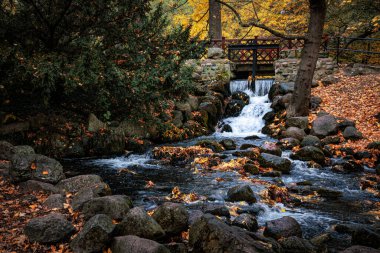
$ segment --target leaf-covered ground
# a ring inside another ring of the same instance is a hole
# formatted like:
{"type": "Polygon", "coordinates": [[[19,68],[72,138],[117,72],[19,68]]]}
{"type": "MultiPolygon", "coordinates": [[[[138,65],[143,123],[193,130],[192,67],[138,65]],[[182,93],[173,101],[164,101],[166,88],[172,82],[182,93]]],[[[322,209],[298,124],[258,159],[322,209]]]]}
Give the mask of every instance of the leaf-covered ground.
{"type": "Polygon", "coordinates": [[[350,77],[340,74],[339,77],[340,79],[338,83],[332,84],[326,87],[322,85],[313,89],[312,94],[321,97],[323,101],[320,109],[328,112],[335,116],[347,118],[356,122],[357,129],[362,132],[364,136],[364,139],[357,141],[348,141],[344,146],[356,149],[363,149],[371,142],[380,140],[380,124],[376,117],[380,112],[380,74],[357,76],[350,77]]]}

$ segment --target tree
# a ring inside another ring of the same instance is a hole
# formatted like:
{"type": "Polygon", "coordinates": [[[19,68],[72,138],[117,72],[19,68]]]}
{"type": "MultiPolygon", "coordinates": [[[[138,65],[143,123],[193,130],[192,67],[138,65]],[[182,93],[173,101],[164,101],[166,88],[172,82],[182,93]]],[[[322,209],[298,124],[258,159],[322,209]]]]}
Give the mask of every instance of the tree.
{"type": "Polygon", "coordinates": [[[222,30],[221,11],[221,4],[215,0],[209,0],[209,38],[210,40],[217,39],[222,39],[222,30]]]}

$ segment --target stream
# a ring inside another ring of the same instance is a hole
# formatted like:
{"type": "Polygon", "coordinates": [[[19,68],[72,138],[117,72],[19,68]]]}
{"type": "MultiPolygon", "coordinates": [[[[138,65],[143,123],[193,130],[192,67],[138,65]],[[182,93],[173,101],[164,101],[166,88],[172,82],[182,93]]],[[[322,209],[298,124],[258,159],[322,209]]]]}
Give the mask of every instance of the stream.
{"type": "MultiPolygon", "coordinates": [[[[146,154],[115,157],[103,159],[83,159],[67,160],[63,162],[64,166],[70,173],[83,174],[91,173],[100,175],[110,186],[114,194],[126,194],[132,198],[136,206],[143,206],[148,210],[155,208],[161,203],[165,201],[165,197],[169,195],[174,187],[178,186],[183,193],[195,193],[201,196],[205,196],[209,202],[222,203],[229,207],[237,205],[241,208],[249,208],[247,203],[229,203],[224,201],[228,189],[239,184],[250,184],[254,192],[258,193],[266,188],[265,186],[241,180],[241,175],[236,172],[215,172],[204,174],[196,173],[187,166],[176,166],[164,165],[158,161],[151,158],[150,150],[146,154]],[[154,181],[155,187],[146,188],[147,181],[154,181]],[[216,179],[223,178],[223,182],[216,179]],[[125,173],[125,168],[129,169],[125,173]]],[[[343,193],[342,197],[336,200],[327,199],[307,200],[297,207],[289,207],[279,203],[270,206],[262,202],[257,193],[258,203],[252,205],[258,210],[258,221],[261,226],[267,221],[290,215],[301,223],[305,237],[311,237],[321,233],[331,225],[345,221],[356,223],[368,223],[368,216],[364,214],[366,207],[366,202],[377,201],[374,196],[360,189],[360,180],[361,174],[339,174],[332,172],[330,167],[319,169],[308,168],[307,163],[300,161],[294,161],[289,158],[290,151],[284,151],[282,156],[292,161],[292,169],[290,175],[284,175],[280,178],[266,177],[259,175],[249,176],[273,183],[278,183],[280,179],[285,186],[291,186],[298,182],[305,181],[310,181],[313,186],[337,190],[343,193]]],[[[268,92],[274,80],[256,80],[254,90],[249,89],[247,81],[232,81],[230,85],[231,92],[242,91],[248,94],[250,98],[249,104],[245,106],[239,116],[223,119],[223,122],[231,126],[233,132],[223,133],[217,132],[211,135],[173,144],[173,146],[190,146],[203,139],[220,141],[227,138],[235,141],[238,149],[243,144],[253,144],[260,147],[265,141],[277,141],[261,133],[264,123],[263,116],[271,110],[268,92]],[[256,135],[261,139],[251,140],[245,140],[244,137],[256,135]]],[[[224,151],[226,161],[236,158],[231,154],[235,151],[224,151]]],[[[188,207],[196,206],[201,200],[191,203],[187,203],[188,207]]]]}

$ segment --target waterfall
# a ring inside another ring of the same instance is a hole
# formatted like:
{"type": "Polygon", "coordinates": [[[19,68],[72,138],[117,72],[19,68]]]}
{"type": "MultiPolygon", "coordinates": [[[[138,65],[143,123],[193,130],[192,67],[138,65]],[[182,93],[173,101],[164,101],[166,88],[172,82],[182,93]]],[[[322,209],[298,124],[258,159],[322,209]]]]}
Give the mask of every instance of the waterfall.
{"type": "Polygon", "coordinates": [[[244,136],[261,134],[261,130],[265,124],[263,117],[267,112],[271,111],[270,105],[271,104],[268,98],[268,94],[271,87],[274,81],[270,79],[265,79],[261,80],[255,80],[255,91],[252,91],[249,87],[247,80],[241,80],[231,81],[230,86],[231,92],[242,91],[249,95],[250,99],[249,104],[244,107],[242,111],[238,117],[232,117],[224,119],[223,123],[230,125],[232,129],[232,133],[223,133],[223,135],[234,136],[244,136]]]}

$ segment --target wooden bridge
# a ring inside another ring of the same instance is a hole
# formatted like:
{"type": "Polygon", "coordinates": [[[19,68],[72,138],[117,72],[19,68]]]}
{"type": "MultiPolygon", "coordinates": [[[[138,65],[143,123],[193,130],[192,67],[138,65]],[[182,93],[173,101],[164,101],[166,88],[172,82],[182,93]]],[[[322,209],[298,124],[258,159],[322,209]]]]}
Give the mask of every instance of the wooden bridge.
{"type": "Polygon", "coordinates": [[[285,50],[298,49],[303,47],[303,41],[297,40],[288,40],[276,37],[256,37],[249,39],[229,39],[223,38],[219,40],[212,40],[209,45],[211,47],[218,47],[224,50],[230,61],[234,62],[236,66],[235,74],[239,76],[240,75],[244,78],[248,77],[248,73],[252,73],[253,76],[259,75],[264,76],[270,76],[274,75],[274,61],[279,59],[281,51],[285,50]]]}

